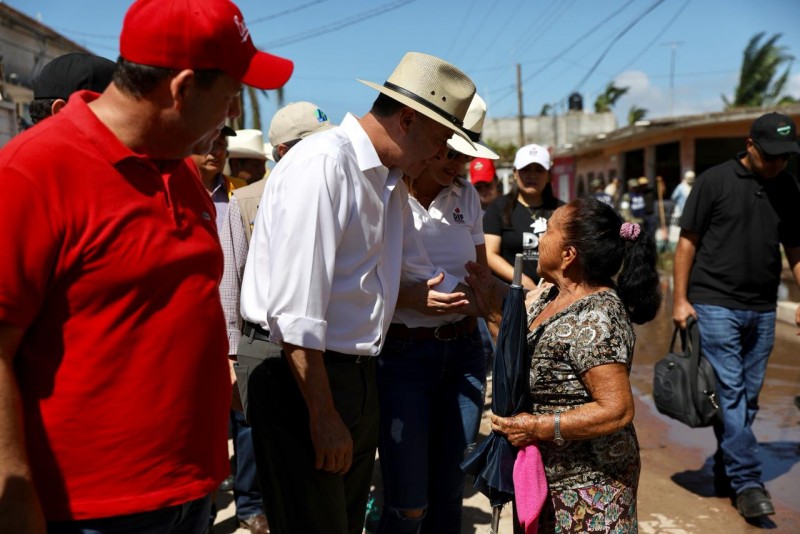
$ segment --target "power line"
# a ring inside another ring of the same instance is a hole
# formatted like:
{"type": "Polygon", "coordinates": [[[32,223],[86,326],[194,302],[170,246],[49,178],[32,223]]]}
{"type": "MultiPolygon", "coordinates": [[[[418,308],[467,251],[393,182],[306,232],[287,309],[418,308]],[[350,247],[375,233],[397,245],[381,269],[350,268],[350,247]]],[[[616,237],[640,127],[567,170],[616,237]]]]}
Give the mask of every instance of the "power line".
{"type": "Polygon", "coordinates": [[[691,0],[686,0],[684,3],[657,35],[643,48],[641,52],[634,57],[630,62],[620,69],[618,74],[625,71],[646,53],[672,25],[687,7],[691,0]]]}
{"type": "Polygon", "coordinates": [[[291,36],[268,43],[260,48],[275,49],[284,46],[336,31],[399,8],[411,3],[416,0],[401,0],[381,6],[341,20],[291,36]]]}
{"type": "Polygon", "coordinates": [[[316,0],[311,2],[273,14],[260,17],[255,19],[251,21],[245,21],[249,27],[250,26],[266,21],[281,17],[289,14],[294,13],[315,5],[325,2],[327,0],[316,0]]]}
{"type": "Polygon", "coordinates": [[[643,13],[638,16],[621,31],[609,44],[597,60],[584,77],[575,87],[572,92],[577,92],[594,72],[599,65],[614,45],[631,29],[646,16],[666,0],[657,0],[647,8],[643,13]]]}
{"type": "MultiPolygon", "coordinates": [[[[493,36],[490,42],[483,46],[480,56],[472,62],[472,66],[480,64],[480,62],[485,56],[487,51],[493,49],[494,45],[498,38],[503,33],[500,31],[491,32],[493,36]]],[[[514,9],[509,11],[509,16],[506,20],[500,27],[501,28],[507,27],[511,21],[515,18],[517,13],[525,0],[521,0],[514,9]]],[[[495,10],[496,5],[499,0],[496,0],[490,11],[490,13],[495,10]]],[[[470,72],[474,71],[476,69],[470,69],[470,72]]]]}
{"type": "Polygon", "coordinates": [[[458,28],[457,32],[453,39],[451,40],[450,47],[447,53],[447,57],[450,57],[453,49],[460,40],[460,37],[464,30],[466,25],[469,20],[469,17],[475,6],[476,0],[472,0],[472,1],[468,9],[466,10],[462,21],[458,28]]]}
{"type": "MultiPolygon", "coordinates": [[[[635,0],[629,0],[619,8],[610,14],[596,25],[590,29],[569,45],[557,55],[552,57],[548,63],[536,72],[523,80],[523,85],[527,83],[540,74],[567,53],[611,19],[615,17],[630,5],[635,0]]],[[[517,89],[515,88],[509,92],[501,96],[495,103],[500,102],[512,94],[517,89]]]]}

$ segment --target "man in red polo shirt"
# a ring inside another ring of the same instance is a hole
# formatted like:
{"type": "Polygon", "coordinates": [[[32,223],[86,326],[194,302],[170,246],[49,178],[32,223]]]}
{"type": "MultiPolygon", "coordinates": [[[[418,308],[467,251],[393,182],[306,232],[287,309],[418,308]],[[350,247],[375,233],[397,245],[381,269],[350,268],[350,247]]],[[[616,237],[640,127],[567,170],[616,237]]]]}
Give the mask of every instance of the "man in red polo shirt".
{"type": "Polygon", "coordinates": [[[0,236],[0,532],[205,532],[211,493],[227,473],[226,427],[230,397],[225,324],[217,290],[223,263],[214,220],[214,209],[187,155],[208,150],[227,119],[238,115],[241,83],[273,89],[286,83],[293,63],[255,50],[239,10],[227,0],[139,0],[130,7],[122,28],[119,60],[112,84],[100,95],[86,91],[77,92],[59,114],[17,137],[0,152],[0,186],[15,195],[0,195],[0,225],[9,230],[0,236]]]}

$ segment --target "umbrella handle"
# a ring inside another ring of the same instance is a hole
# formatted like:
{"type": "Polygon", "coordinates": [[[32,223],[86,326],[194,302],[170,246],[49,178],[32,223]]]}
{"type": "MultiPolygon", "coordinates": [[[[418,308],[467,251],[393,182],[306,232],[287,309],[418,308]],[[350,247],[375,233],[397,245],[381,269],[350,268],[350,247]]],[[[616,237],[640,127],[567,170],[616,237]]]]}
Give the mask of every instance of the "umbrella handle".
{"type": "Polygon", "coordinates": [[[522,275],[523,257],[521,253],[518,253],[515,255],[514,270],[512,282],[512,285],[519,287],[521,287],[522,275]]]}

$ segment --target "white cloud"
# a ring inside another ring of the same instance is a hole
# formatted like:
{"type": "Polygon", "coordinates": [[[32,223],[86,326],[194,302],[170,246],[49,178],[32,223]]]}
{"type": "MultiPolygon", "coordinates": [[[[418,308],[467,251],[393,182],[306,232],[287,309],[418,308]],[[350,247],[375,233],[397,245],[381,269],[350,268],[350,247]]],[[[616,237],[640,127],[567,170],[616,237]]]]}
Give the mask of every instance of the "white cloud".
{"type": "Polygon", "coordinates": [[[616,103],[614,110],[620,125],[627,124],[627,113],[633,105],[647,110],[647,118],[654,118],[672,115],[677,116],[687,115],[721,110],[723,106],[721,95],[725,89],[709,85],[697,80],[693,80],[684,85],[675,86],[671,99],[669,87],[664,88],[653,85],[647,74],[641,71],[626,71],[617,76],[614,81],[615,85],[619,87],[629,87],[628,92],[616,103]]]}
{"type": "Polygon", "coordinates": [[[799,74],[790,75],[786,88],[786,93],[791,96],[797,99],[800,99],[800,72],[799,74]]]}

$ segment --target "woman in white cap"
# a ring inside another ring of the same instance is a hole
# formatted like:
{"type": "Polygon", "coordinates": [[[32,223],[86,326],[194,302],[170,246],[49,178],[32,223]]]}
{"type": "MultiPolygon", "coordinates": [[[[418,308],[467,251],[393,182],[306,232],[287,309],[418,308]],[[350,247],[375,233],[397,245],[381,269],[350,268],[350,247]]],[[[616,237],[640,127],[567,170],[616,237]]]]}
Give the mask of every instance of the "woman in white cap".
{"type": "MultiPolygon", "coordinates": [[[[461,528],[462,497],[466,479],[459,465],[468,447],[475,445],[484,398],[486,374],[486,358],[476,319],[462,314],[430,315],[417,311],[418,295],[428,293],[423,283],[418,294],[414,287],[402,289],[384,347],[379,357],[377,378],[381,412],[379,445],[385,502],[378,530],[382,533],[413,532],[459,533],[461,528]]],[[[482,211],[478,193],[465,176],[466,164],[473,157],[497,159],[497,155],[478,141],[486,111],[484,100],[475,95],[464,121],[464,129],[469,134],[474,146],[454,134],[448,143],[449,152],[430,161],[419,177],[405,180],[410,190],[409,202],[419,236],[433,264],[462,279],[467,275],[465,264],[471,260],[487,266],[482,225],[482,211]]]]}
{"type": "Polygon", "coordinates": [[[536,273],[539,254],[538,249],[539,239],[547,227],[547,221],[555,210],[564,203],[553,195],[550,180],[551,157],[547,148],[535,143],[521,147],[516,153],[513,166],[514,184],[510,191],[487,208],[483,227],[485,234],[487,259],[489,266],[495,275],[508,282],[512,281],[514,257],[518,253],[523,253],[523,286],[527,289],[534,289],[540,279],[536,273]]]}

